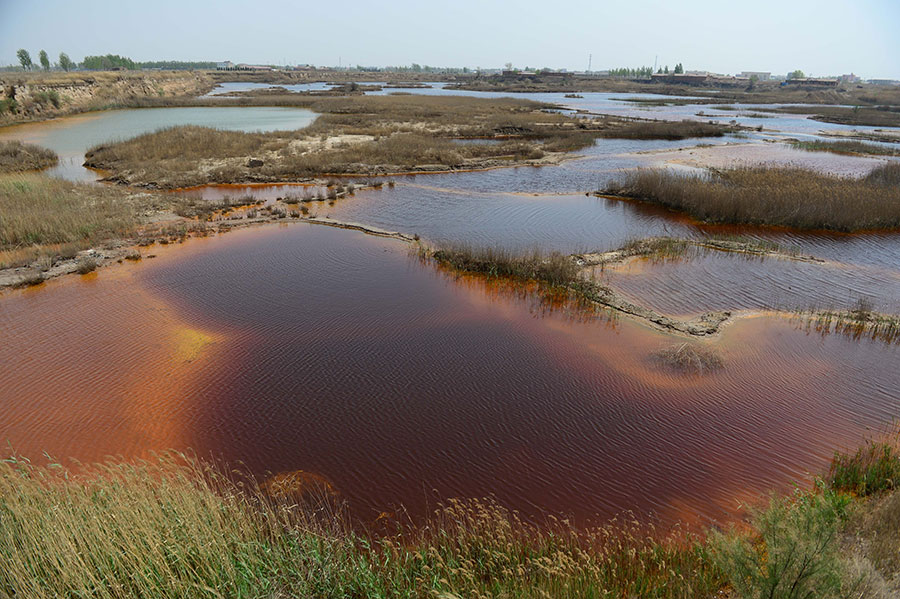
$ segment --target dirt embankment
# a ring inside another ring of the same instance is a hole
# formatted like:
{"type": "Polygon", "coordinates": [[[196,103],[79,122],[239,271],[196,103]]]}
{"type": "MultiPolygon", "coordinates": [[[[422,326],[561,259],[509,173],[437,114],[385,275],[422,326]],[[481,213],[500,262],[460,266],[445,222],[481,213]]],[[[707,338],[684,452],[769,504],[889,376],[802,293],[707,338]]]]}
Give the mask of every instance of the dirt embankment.
{"type": "Polygon", "coordinates": [[[126,104],[137,99],[193,96],[205,93],[215,85],[210,76],[204,72],[180,71],[121,72],[22,73],[0,73],[0,126],[13,123],[39,120],[126,104]]]}

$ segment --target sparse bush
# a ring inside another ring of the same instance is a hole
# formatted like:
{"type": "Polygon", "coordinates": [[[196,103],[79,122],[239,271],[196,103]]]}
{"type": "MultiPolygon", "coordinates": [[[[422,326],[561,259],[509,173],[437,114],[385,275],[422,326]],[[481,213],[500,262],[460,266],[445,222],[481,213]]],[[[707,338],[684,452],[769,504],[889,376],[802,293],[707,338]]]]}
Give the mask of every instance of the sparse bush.
{"type": "Polygon", "coordinates": [[[891,162],[874,169],[866,176],[864,180],[869,183],[882,186],[900,186],[900,162],[891,162]]]}
{"type": "Polygon", "coordinates": [[[724,362],[717,352],[710,348],[700,345],[685,343],[679,343],[656,351],[652,356],[661,364],[673,370],[683,373],[701,375],[708,374],[720,369],[724,366],[724,362]]]}

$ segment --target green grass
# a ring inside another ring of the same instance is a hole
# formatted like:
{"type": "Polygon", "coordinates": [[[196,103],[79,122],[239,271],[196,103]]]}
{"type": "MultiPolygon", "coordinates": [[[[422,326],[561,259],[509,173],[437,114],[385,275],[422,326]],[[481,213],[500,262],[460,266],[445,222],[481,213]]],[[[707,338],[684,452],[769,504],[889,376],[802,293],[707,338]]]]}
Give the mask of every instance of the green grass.
{"type": "Polygon", "coordinates": [[[900,453],[895,445],[885,442],[870,441],[853,454],[836,453],[830,467],[828,481],[832,488],[864,496],[895,489],[900,483],[900,453]]]}

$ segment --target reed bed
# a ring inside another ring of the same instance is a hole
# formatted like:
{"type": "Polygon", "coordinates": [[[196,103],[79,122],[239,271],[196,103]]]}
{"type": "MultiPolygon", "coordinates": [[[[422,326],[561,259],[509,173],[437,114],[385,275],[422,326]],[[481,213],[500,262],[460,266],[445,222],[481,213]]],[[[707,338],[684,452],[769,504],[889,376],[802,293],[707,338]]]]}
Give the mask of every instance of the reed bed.
{"type": "Polygon", "coordinates": [[[524,280],[532,280],[558,287],[569,287],[579,280],[579,267],[571,257],[558,252],[545,253],[537,249],[527,253],[517,253],[498,247],[478,247],[461,244],[448,244],[431,253],[432,258],[461,271],[480,273],[490,276],[511,277],[524,280]]]}
{"type": "Polygon", "coordinates": [[[689,120],[680,121],[636,121],[604,131],[602,137],[625,139],[654,139],[679,140],[688,138],[711,137],[720,137],[728,133],[737,131],[737,129],[722,125],[689,120]]]}
{"type": "Polygon", "coordinates": [[[237,483],[197,460],[173,453],[142,462],[110,462],[69,470],[55,464],[39,467],[17,458],[0,464],[0,596],[37,598],[88,596],[100,598],[139,597],[250,597],[273,596],[336,597],[419,597],[448,593],[468,597],[709,597],[726,584],[698,537],[677,531],[665,536],[627,521],[587,531],[579,530],[564,521],[550,521],[545,527],[527,523],[491,500],[450,501],[420,526],[400,525],[382,536],[352,530],[343,512],[273,499],[254,485],[237,483]]]}
{"type": "Polygon", "coordinates": [[[4,174],[43,169],[57,164],[58,160],[57,154],[51,150],[36,145],[23,143],[19,141],[1,141],[0,146],[0,174],[4,174]]]}
{"type": "Polygon", "coordinates": [[[869,155],[892,156],[900,156],[900,149],[886,146],[858,141],[802,141],[796,140],[788,143],[795,148],[807,151],[829,152],[838,154],[849,155],[869,155]]]}
{"type": "Polygon", "coordinates": [[[131,598],[206,597],[558,597],[710,599],[715,596],[760,597],[889,597],[891,590],[882,583],[898,571],[896,524],[900,519],[900,493],[876,504],[854,501],[852,493],[884,498],[900,477],[900,454],[880,441],[851,454],[836,453],[827,479],[751,510],[750,525],[694,534],[676,526],[667,533],[641,524],[626,514],[600,527],[586,528],[552,517],[541,523],[530,522],[492,500],[448,500],[422,522],[392,521],[375,531],[353,524],[332,493],[299,496],[290,489],[267,495],[268,485],[173,451],[138,461],[113,460],[70,468],[54,463],[38,466],[18,456],[0,462],[0,597],[56,598],[61,597],[131,598]],[[844,546],[841,538],[862,535],[863,543],[844,546]]]}
{"type": "Polygon", "coordinates": [[[900,169],[893,163],[874,170],[868,177],[861,179],[843,178],[798,168],[783,168],[766,166],[744,167],[714,171],[708,174],[684,174],[662,169],[642,169],[628,173],[620,181],[610,184],[602,193],[630,197],[685,212],[698,220],[714,223],[773,225],[804,229],[821,229],[848,232],[870,229],[894,229],[900,226],[900,187],[895,184],[900,169]]]}

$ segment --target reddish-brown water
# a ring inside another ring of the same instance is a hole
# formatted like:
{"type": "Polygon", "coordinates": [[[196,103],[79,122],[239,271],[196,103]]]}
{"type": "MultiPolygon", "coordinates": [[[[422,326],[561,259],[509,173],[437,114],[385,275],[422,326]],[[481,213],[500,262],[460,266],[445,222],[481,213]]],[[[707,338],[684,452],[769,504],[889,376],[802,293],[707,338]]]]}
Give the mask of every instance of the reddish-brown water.
{"type": "Polygon", "coordinates": [[[158,258],[6,294],[0,301],[2,383],[0,439],[32,458],[43,452],[90,461],[111,453],[132,456],[173,447],[242,462],[258,475],[302,470],[328,482],[364,521],[401,503],[417,516],[441,498],[494,495],[501,502],[529,514],[563,511],[584,522],[629,509],[659,514],[664,520],[720,518],[734,512],[738,502],[821,470],[835,447],[855,445],[899,412],[899,347],[806,332],[779,318],[758,318],[733,324],[713,346],[725,359],[725,370],[708,377],[687,377],[666,371],[651,359],[652,352],[677,340],[627,319],[592,318],[501,284],[452,276],[410,257],[402,244],[347,231],[299,224],[235,232],[161,251],[158,258]]]}
{"type": "Polygon", "coordinates": [[[595,273],[600,280],[623,292],[642,305],[673,315],[689,315],[715,310],[841,308],[851,307],[861,299],[867,300],[875,310],[890,313],[900,313],[900,270],[868,265],[806,262],[782,258],[766,258],[730,252],[709,251],[698,253],[690,251],[686,257],[664,260],[639,259],[595,273]]]}

